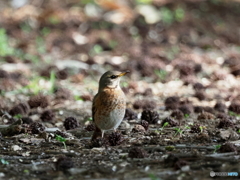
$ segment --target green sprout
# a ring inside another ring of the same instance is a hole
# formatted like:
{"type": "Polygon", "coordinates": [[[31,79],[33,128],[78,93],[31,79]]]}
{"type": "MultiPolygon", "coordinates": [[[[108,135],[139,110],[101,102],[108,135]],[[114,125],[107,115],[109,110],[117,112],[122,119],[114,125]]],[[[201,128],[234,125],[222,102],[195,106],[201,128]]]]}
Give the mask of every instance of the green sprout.
{"type": "Polygon", "coordinates": [[[55,139],[58,141],[63,143],[65,150],[67,150],[66,144],[65,141],[66,143],[66,138],[63,137],[59,135],[58,136],[57,134],[55,139]]]}
{"type": "Polygon", "coordinates": [[[184,114],[184,117],[187,118],[191,115],[188,114],[184,114]]]}
{"type": "Polygon", "coordinates": [[[187,130],[188,129],[190,129],[190,127],[186,125],[183,129],[179,128],[178,129],[177,127],[173,129],[177,132],[173,135],[176,136],[177,136],[178,133],[181,137],[183,133],[183,132],[187,130]]]}
{"type": "Polygon", "coordinates": [[[179,7],[175,10],[175,17],[176,21],[180,22],[184,19],[185,15],[185,13],[184,9],[183,9],[179,7]]]}
{"type": "Polygon", "coordinates": [[[175,57],[180,51],[180,49],[178,45],[174,45],[166,51],[166,56],[169,60],[173,60],[175,57]]]}
{"type": "Polygon", "coordinates": [[[83,101],[83,99],[78,95],[74,95],[74,100],[77,101],[83,101]]]}
{"type": "Polygon", "coordinates": [[[240,133],[240,129],[239,128],[237,132],[240,133]]]}
{"type": "Polygon", "coordinates": [[[118,44],[118,42],[114,40],[112,40],[109,42],[109,46],[111,49],[115,49],[115,48],[118,44]]]}
{"type": "Polygon", "coordinates": [[[85,5],[90,3],[93,4],[96,2],[93,0],[82,0],[78,2],[80,2],[80,3],[85,5]]]}
{"type": "Polygon", "coordinates": [[[167,122],[166,121],[160,129],[162,130],[170,123],[167,122]]]}
{"type": "Polygon", "coordinates": [[[30,25],[28,24],[30,23],[25,22],[23,23],[21,23],[20,26],[21,30],[26,33],[32,32],[31,31],[32,29],[30,25]]]}
{"type": "Polygon", "coordinates": [[[203,131],[203,128],[205,127],[201,126],[199,128],[202,134],[203,131]]]}
{"type": "Polygon", "coordinates": [[[240,117],[240,114],[238,114],[232,111],[229,111],[229,115],[231,116],[240,117]]]}
{"type": "Polygon", "coordinates": [[[91,50],[90,49],[90,54],[93,55],[99,54],[99,53],[103,52],[103,49],[101,45],[97,44],[96,45],[95,44],[91,50]]]}
{"type": "Polygon", "coordinates": [[[90,117],[86,120],[89,121],[93,121],[92,117],[90,117]]]}
{"type": "Polygon", "coordinates": [[[37,64],[39,61],[40,63],[40,58],[36,55],[26,53],[24,54],[23,52],[19,52],[18,50],[20,58],[24,59],[28,59],[34,63],[37,64]]]}
{"type": "Polygon", "coordinates": [[[33,94],[37,94],[43,89],[39,86],[39,82],[41,78],[40,77],[36,77],[34,78],[33,78],[27,86],[23,87],[20,91],[23,91],[24,93],[24,90],[29,90],[33,92],[33,94]]]}
{"type": "Polygon", "coordinates": [[[56,25],[60,23],[61,22],[60,18],[56,17],[58,16],[53,15],[51,16],[47,19],[48,22],[54,25],[56,25]]]}
{"type": "Polygon", "coordinates": [[[37,49],[40,54],[42,54],[46,53],[46,48],[44,39],[42,37],[38,36],[36,39],[36,43],[37,49]]]}
{"type": "Polygon", "coordinates": [[[167,146],[164,148],[168,151],[172,151],[175,150],[175,146],[167,146]]]}
{"type": "Polygon", "coordinates": [[[151,4],[153,0],[136,0],[136,3],[141,4],[151,4]]]}
{"type": "Polygon", "coordinates": [[[31,173],[30,172],[28,169],[24,169],[24,171],[23,172],[27,174],[31,173]]]}
{"type": "Polygon", "coordinates": [[[160,79],[161,80],[165,80],[165,79],[167,75],[167,71],[163,70],[154,70],[154,72],[160,79]]]}
{"type": "Polygon", "coordinates": [[[160,130],[161,133],[164,129],[169,123],[167,122],[166,121],[160,129],[159,127],[159,130],[155,130],[156,133],[159,133],[160,130]]]}
{"type": "Polygon", "coordinates": [[[9,163],[9,162],[1,158],[0,157],[0,162],[5,165],[8,165],[9,163]]]}
{"type": "Polygon", "coordinates": [[[157,177],[155,177],[157,176],[153,174],[149,174],[150,179],[153,180],[161,180],[157,177]]]}
{"type": "Polygon", "coordinates": [[[214,148],[214,152],[212,153],[216,153],[216,151],[220,149],[221,145],[215,145],[214,148]]]}
{"type": "Polygon", "coordinates": [[[45,27],[41,30],[41,34],[44,36],[48,36],[46,35],[50,34],[51,30],[49,29],[51,28],[45,27]]]}
{"type": "Polygon", "coordinates": [[[13,48],[9,46],[8,41],[9,43],[9,38],[6,33],[6,30],[2,28],[0,28],[0,56],[4,56],[11,55],[14,53],[14,49],[13,48]]]}
{"type": "Polygon", "coordinates": [[[55,86],[56,76],[54,71],[51,71],[50,76],[50,85],[51,83],[50,93],[53,94],[54,92],[55,86]]]}
{"type": "Polygon", "coordinates": [[[17,114],[17,115],[12,116],[17,119],[21,119],[22,117],[22,115],[21,114],[17,114]]]}
{"type": "Polygon", "coordinates": [[[167,25],[171,25],[174,21],[174,12],[168,8],[166,7],[162,7],[160,10],[163,23],[167,25]]]}

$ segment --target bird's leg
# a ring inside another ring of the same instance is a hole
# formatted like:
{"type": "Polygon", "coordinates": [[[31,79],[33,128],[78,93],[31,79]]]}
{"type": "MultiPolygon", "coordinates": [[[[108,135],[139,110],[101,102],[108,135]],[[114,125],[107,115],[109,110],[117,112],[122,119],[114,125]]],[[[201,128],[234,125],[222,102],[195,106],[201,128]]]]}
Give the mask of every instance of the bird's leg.
{"type": "Polygon", "coordinates": [[[100,130],[102,129],[100,129],[96,126],[95,125],[95,130],[93,134],[91,139],[92,141],[96,139],[97,139],[97,138],[102,136],[103,137],[104,132],[100,130]]]}
{"type": "Polygon", "coordinates": [[[102,130],[102,139],[104,136],[104,130],[102,130]]]}

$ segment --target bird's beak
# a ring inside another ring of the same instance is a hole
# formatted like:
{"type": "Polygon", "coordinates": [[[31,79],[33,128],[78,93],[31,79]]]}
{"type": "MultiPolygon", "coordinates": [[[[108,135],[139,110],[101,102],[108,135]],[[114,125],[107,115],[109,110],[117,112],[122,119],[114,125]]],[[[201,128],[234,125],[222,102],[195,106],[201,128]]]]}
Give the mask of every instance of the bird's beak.
{"type": "Polygon", "coordinates": [[[128,73],[130,73],[130,71],[125,71],[127,72],[123,72],[117,76],[120,77],[126,75],[128,73]]]}

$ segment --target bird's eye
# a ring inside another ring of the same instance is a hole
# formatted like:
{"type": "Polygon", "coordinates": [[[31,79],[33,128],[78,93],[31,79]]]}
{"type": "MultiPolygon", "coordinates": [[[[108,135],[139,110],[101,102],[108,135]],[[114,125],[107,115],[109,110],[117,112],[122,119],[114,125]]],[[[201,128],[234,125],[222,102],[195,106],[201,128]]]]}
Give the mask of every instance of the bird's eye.
{"type": "Polygon", "coordinates": [[[119,76],[113,75],[109,77],[112,79],[115,79],[119,76]]]}

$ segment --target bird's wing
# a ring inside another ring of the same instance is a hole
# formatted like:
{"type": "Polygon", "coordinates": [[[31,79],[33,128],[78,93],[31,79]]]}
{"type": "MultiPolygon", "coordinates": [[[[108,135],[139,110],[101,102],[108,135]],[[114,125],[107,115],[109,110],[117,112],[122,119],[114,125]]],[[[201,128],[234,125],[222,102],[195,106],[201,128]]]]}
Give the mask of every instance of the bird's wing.
{"type": "Polygon", "coordinates": [[[92,118],[94,123],[94,117],[97,110],[97,104],[96,106],[97,103],[98,95],[97,93],[94,97],[92,105],[92,118]]]}

